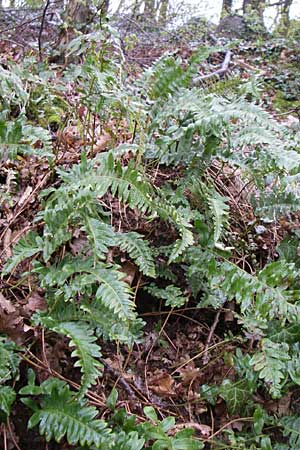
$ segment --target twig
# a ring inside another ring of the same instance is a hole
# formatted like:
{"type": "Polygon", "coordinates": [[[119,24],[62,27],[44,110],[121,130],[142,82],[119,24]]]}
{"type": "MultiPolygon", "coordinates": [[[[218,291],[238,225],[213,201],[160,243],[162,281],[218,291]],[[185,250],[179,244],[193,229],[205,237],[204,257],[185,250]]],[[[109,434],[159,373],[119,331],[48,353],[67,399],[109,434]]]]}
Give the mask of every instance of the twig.
{"type": "MultiPolygon", "coordinates": [[[[188,364],[204,355],[205,350],[202,351],[198,353],[194,356],[186,360],[181,364],[178,366],[177,367],[174,365],[171,367],[176,367],[173,371],[171,374],[171,376],[173,375],[181,369],[188,364]]],[[[209,351],[223,345],[231,340],[231,339],[229,340],[224,340],[213,345],[206,350],[209,351]]]]}
{"type": "MultiPolygon", "coordinates": [[[[36,16],[30,20],[17,24],[8,27],[4,29],[0,30],[0,34],[6,33],[6,32],[14,30],[19,28],[23,28],[25,26],[34,22],[44,16],[41,14],[36,16]]],[[[52,14],[52,12],[50,12],[46,15],[48,15],[52,14]]]]}
{"type": "Polygon", "coordinates": [[[203,363],[203,364],[207,364],[209,360],[208,351],[209,346],[213,335],[219,320],[220,315],[221,311],[218,311],[215,317],[214,321],[212,325],[208,336],[207,339],[203,355],[202,359],[203,363]]]}
{"type": "Polygon", "coordinates": [[[253,417],[245,417],[243,418],[237,418],[230,421],[224,425],[207,439],[204,440],[204,442],[208,442],[212,440],[213,438],[219,434],[226,428],[232,424],[238,422],[249,422],[253,421],[253,417]]]}
{"type": "Polygon", "coordinates": [[[14,435],[13,431],[11,427],[9,419],[7,421],[7,425],[10,435],[11,438],[14,444],[16,449],[19,450],[21,450],[17,443],[15,438],[14,435]]]}
{"type": "Polygon", "coordinates": [[[40,27],[38,39],[39,57],[40,62],[42,62],[43,57],[42,56],[42,34],[43,32],[45,19],[48,7],[49,7],[50,3],[51,0],[47,0],[47,2],[43,10],[42,18],[40,27]]]}
{"type": "Polygon", "coordinates": [[[101,363],[103,364],[107,371],[111,373],[116,379],[117,377],[117,381],[124,389],[129,395],[131,397],[136,398],[136,394],[135,393],[126,380],[124,379],[119,371],[115,369],[102,358],[100,358],[101,363]]]}
{"type": "Polygon", "coordinates": [[[193,85],[196,85],[205,80],[216,76],[221,76],[225,74],[228,70],[231,59],[232,53],[231,51],[227,51],[225,55],[225,57],[220,69],[217,70],[209,74],[204,75],[194,78],[193,83],[193,85]]]}

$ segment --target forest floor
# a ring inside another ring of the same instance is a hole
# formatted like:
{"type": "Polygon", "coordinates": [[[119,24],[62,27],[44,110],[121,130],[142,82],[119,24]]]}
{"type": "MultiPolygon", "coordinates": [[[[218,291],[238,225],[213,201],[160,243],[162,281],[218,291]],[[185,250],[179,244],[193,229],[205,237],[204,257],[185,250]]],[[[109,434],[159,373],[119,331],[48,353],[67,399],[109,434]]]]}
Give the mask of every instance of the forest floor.
{"type": "MultiPolygon", "coordinates": [[[[240,344],[240,326],[234,315],[234,304],[216,311],[212,308],[199,309],[193,299],[184,307],[177,309],[166,307],[163,300],[158,300],[141,290],[144,281],[136,266],[123,255],[122,268],[134,291],[138,314],[145,322],[143,338],[131,348],[105,342],[101,343],[102,352],[103,376],[93,388],[94,402],[104,418],[106,413],[104,404],[113,387],[117,387],[119,393],[118,406],[124,406],[127,412],[142,416],[142,407],[153,405],[161,417],[175,416],[179,427],[191,426],[207,445],[225,430],[242,430],[245,418],[229,415],[224,399],[219,397],[215,406],[210,406],[200,395],[201,385],[220,385],[225,378],[234,379],[234,370],[230,356],[240,344]]],[[[42,288],[30,289],[31,278],[22,280],[21,274],[30,267],[27,259],[8,277],[1,280],[0,306],[0,331],[27,349],[20,367],[20,377],[15,386],[23,387],[29,365],[34,368],[40,382],[48,378],[50,374],[77,384],[80,379],[79,369],[74,367],[68,340],[33,326],[30,319],[35,312],[46,307],[42,288]]],[[[300,73],[293,70],[300,61],[300,56],[274,39],[263,43],[245,43],[235,46],[229,68],[222,81],[210,79],[211,90],[221,89],[222,82],[234,83],[237,78],[247,79],[255,75],[261,80],[262,102],[275,119],[293,127],[299,127],[300,111],[299,89],[300,73]]],[[[58,184],[53,169],[36,158],[20,156],[14,160],[1,161],[0,180],[3,186],[13,185],[16,181],[8,179],[8,174],[16,175],[18,188],[3,205],[0,218],[1,248],[1,263],[11,256],[14,244],[35,226],[33,220],[41,209],[40,191],[58,184]]],[[[251,273],[252,267],[248,250],[250,243],[253,247],[257,264],[261,267],[277,258],[277,244],[292,230],[300,229],[300,216],[296,213],[281,217],[280,221],[265,224],[249,235],[248,224],[256,219],[249,197],[251,186],[247,186],[236,170],[229,167],[223,172],[216,162],[209,169],[218,191],[228,197],[233,219],[230,224],[231,231],[245,241],[245,250],[241,252],[238,264],[251,273]]],[[[140,43],[135,34],[128,38],[125,55],[129,76],[134,78],[167,50],[181,58],[183,66],[193,51],[188,42],[157,41],[156,45],[140,43]]],[[[30,411],[18,400],[12,412],[6,449],[52,450],[74,448],[65,443],[48,443],[34,430],[27,431],[26,425],[30,411]]],[[[152,240],[165,244],[171,240],[172,228],[162,223],[144,221],[121,209],[118,202],[111,202],[111,208],[115,226],[120,229],[150,235],[152,240]]],[[[56,165],[68,167],[81,159],[81,135],[74,125],[52,130],[52,145],[57,155],[56,165]]],[[[277,400],[272,399],[262,392],[256,400],[270,413],[288,414],[292,402],[297,402],[297,392],[277,400]]],[[[160,167],[147,173],[154,186],[162,186],[166,182],[181,177],[181,168],[160,167]]],[[[24,49],[0,37],[1,63],[4,68],[7,60],[22,61],[24,49]]],[[[202,66],[207,73],[218,69],[224,61],[224,52],[219,51],[202,66]]],[[[125,127],[120,124],[114,136],[115,144],[131,142],[132,136],[125,127]]],[[[104,150],[109,144],[109,138],[105,133],[98,139],[98,148],[104,150]]],[[[66,102],[80,104],[70,89],[66,94],[66,102]]],[[[80,236],[73,243],[73,255],[82,244],[80,236]]],[[[251,340],[242,346],[244,352],[251,352],[251,340]]],[[[61,67],[56,65],[55,69],[59,81],[61,67]]]]}

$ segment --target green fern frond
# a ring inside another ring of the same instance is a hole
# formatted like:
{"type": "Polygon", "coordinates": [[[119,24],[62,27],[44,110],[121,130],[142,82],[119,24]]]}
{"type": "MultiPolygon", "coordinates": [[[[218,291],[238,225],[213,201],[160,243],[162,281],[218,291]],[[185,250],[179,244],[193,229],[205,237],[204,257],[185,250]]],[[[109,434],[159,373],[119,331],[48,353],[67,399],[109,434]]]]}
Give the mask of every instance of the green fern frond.
{"type": "Polygon", "coordinates": [[[150,277],[155,278],[155,265],[152,253],[148,243],[143,237],[143,236],[135,232],[129,232],[127,233],[118,233],[116,237],[116,245],[120,247],[121,250],[128,253],[129,255],[135,262],[143,274],[150,277]]]}
{"type": "Polygon", "coordinates": [[[208,203],[212,214],[214,219],[213,221],[214,233],[214,242],[217,243],[220,239],[222,234],[223,228],[228,225],[229,211],[229,206],[225,202],[225,198],[220,195],[216,191],[213,196],[208,196],[208,203]]]}
{"type": "Polygon", "coordinates": [[[16,344],[2,336],[0,336],[0,385],[7,381],[17,377],[19,372],[19,368],[20,356],[18,353],[18,348],[16,344]]]}
{"type": "Polygon", "coordinates": [[[91,385],[95,384],[96,380],[101,374],[100,369],[102,365],[98,360],[101,356],[100,347],[95,343],[96,339],[91,328],[83,322],[61,322],[53,325],[49,328],[60,334],[67,336],[70,340],[69,347],[75,347],[70,356],[78,358],[77,362],[75,363],[75,367],[80,367],[82,375],[80,391],[81,396],[87,391],[91,385]]]}
{"type": "Polygon", "coordinates": [[[152,282],[149,286],[142,288],[145,290],[152,296],[166,301],[166,306],[170,306],[172,308],[177,308],[182,306],[188,302],[188,298],[184,296],[181,289],[173,285],[169,285],[164,288],[160,288],[152,282]]]}
{"type": "Polygon", "coordinates": [[[25,259],[30,257],[43,250],[43,240],[36,232],[30,231],[27,235],[20,239],[14,247],[14,253],[12,257],[8,259],[2,271],[2,274],[5,275],[11,272],[15,266],[25,259]]]}
{"type": "Polygon", "coordinates": [[[300,445],[300,417],[298,416],[289,416],[281,418],[279,422],[282,427],[282,430],[283,436],[288,437],[289,441],[289,448],[292,449],[298,449],[300,445]]]}
{"type": "Polygon", "coordinates": [[[263,339],[261,343],[261,351],[255,353],[250,362],[250,363],[259,374],[259,378],[263,379],[269,387],[271,395],[275,398],[279,398],[281,395],[282,384],[284,380],[286,372],[287,363],[290,359],[289,352],[289,346],[285,343],[275,343],[267,339],[263,339]]]}
{"type": "Polygon", "coordinates": [[[293,192],[277,192],[272,191],[267,194],[261,192],[258,199],[253,196],[252,203],[255,209],[255,212],[261,216],[268,217],[274,219],[278,219],[282,215],[284,215],[292,211],[296,211],[300,209],[300,200],[295,196],[293,192]]]}
{"type": "MultiPolygon", "coordinates": [[[[95,407],[87,406],[83,400],[79,401],[75,394],[71,392],[67,384],[57,379],[50,378],[41,384],[38,389],[40,393],[40,408],[29,398],[23,398],[21,401],[35,411],[28,422],[28,428],[30,429],[38,425],[40,434],[45,436],[47,442],[53,439],[59,443],[64,436],[70,445],[95,445],[96,448],[104,450],[112,448],[113,444],[113,437],[110,430],[107,426],[106,422],[95,418],[98,414],[98,410],[95,407]]],[[[20,390],[21,394],[29,394],[36,395],[37,391],[35,386],[30,385],[20,390]]]]}
{"type": "Polygon", "coordinates": [[[0,384],[0,424],[2,421],[2,416],[1,418],[2,414],[6,420],[9,415],[10,415],[12,406],[16,399],[16,393],[14,389],[12,387],[8,386],[1,386],[0,384]]]}
{"type": "Polygon", "coordinates": [[[95,297],[109,309],[113,311],[121,320],[134,320],[135,316],[134,311],[135,305],[133,301],[132,302],[133,293],[129,285],[123,281],[124,273],[118,270],[118,266],[99,266],[89,271],[90,275],[95,280],[98,282],[99,286],[96,292],[95,297]]]}
{"type": "Polygon", "coordinates": [[[169,264],[175,261],[179,256],[183,254],[185,250],[194,244],[194,237],[192,231],[189,229],[192,227],[188,220],[171,204],[167,202],[164,204],[161,202],[157,202],[157,205],[156,205],[158,213],[163,219],[172,221],[177,228],[181,239],[176,240],[172,247],[172,251],[168,261],[169,264]]]}
{"type": "Polygon", "coordinates": [[[116,245],[116,234],[111,226],[92,217],[86,216],[82,218],[84,225],[84,229],[87,235],[93,253],[99,260],[103,260],[108,251],[109,247],[116,245]]]}

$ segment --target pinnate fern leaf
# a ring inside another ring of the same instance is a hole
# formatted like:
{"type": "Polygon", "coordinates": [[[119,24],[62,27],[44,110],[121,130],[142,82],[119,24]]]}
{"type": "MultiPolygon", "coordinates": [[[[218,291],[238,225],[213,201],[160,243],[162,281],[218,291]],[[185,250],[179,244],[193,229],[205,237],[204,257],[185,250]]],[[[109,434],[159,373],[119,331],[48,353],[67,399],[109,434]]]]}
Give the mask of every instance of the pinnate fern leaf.
{"type": "Polygon", "coordinates": [[[100,369],[102,366],[98,359],[101,355],[99,346],[95,342],[97,338],[93,335],[93,331],[89,326],[83,322],[63,322],[55,324],[51,327],[53,331],[64,335],[70,338],[69,346],[75,348],[70,356],[78,358],[75,367],[80,367],[82,374],[80,393],[83,394],[91,385],[95,383],[100,374],[100,369]]]}
{"type": "Polygon", "coordinates": [[[214,219],[213,228],[214,226],[214,242],[216,243],[220,240],[224,226],[226,226],[228,222],[229,208],[225,201],[224,197],[215,192],[214,196],[209,196],[208,201],[209,207],[214,219]]]}
{"type": "MultiPolygon", "coordinates": [[[[107,424],[103,421],[96,418],[98,412],[95,407],[87,406],[83,400],[79,401],[75,394],[70,391],[67,384],[59,380],[50,378],[43,383],[38,389],[40,393],[40,409],[28,396],[21,401],[34,410],[34,412],[29,421],[28,427],[32,428],[38,425],[40,434],[45,436],[47,441],[54,439],[59,443],[64,436],[70,445],[93,445],[98,449],[102,450],[111,448],[113,444],[111,437],[111,430],[107,428],[107,424]]],[[[21,394],[36,394],[37,390],[35,386],[29,387],[21,389],[21,394]]]]}
{"type": "Polygon", "coordinates": [[[166,301],[166,306],[169,306],[173,308],[180,307],[187,303],[188,298],[184,296],[180,288],[173,285],[169,285],[164,288],[160,288],[153,283],[150,284],[150,285],[144,288],[151,295],[161,300],[162,299],[166,301]]]}
{"type": "Polygon", "coordinates": [[[11,412],[11,408],[16,398],[16,393],[12,387],[8,386],[0,386],[0,423],[1,421],[1,413],[4,414],[5,419],[9,416],[11,412]]]}
{"type": "Polygon", "coordinates": [[[255,353],[250,362],[254,369],[259,372],[259,377],[264,380],[269,387],[271,395],[275,398],[280,397],[281,389],[282,388],[281,384],[286,374],[287,363],[290,359],[288,352],[290,347],[285,343],[275,343],[267,339],[263,339],[261,345],[261,351],[255,353]]]}
{"type": "Polygon", "coordinates": [[[289,438],[289,444],[291,449],[298,449],[300,446],[300,417],[296,416],[289,416],[285,417],[280,420],[280,424],[283,428],[282,432],[284,436],[289,438]]]}
{"type": "Polygon", "coordinates": [[[21,238],[18,242],[14,247],[14,253],[12,257],[8,259],[3,269],[2,274],[4,275],[10,273],[13,269],[16,266],[25,259],[30,257],[43,250],[43,240],[36,232],[30,231],[25,237],[21,238]]]}
{"type": "Polygon", "coordinates": [[[145,275],[151,277],[155,277],[155,265],[152,253],[148,243],[143,237],[143,236],[135,232],[130,232],[126,233],[118,233],[116,239],[116,245],[118,245],[122,251],[127,252],[129,255],[135,262],[138,266],[141,272],[145,275]]]}

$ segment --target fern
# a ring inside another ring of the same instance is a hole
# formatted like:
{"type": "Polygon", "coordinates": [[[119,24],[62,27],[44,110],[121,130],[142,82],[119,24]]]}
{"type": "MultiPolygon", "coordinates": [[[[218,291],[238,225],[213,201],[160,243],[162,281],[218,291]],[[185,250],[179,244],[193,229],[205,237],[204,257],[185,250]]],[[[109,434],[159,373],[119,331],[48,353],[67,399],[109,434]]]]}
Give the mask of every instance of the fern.
{"type": "Polygon", "coordinates": [[[252,203],[255,209],[255,212],[261,216],[266,217],[278,219],[282,215],[284,215],[290,212],[299,210],[300,206],[300,202],[293,192],[276,192],[273,191],[268,194],[260,193],[259,197],[258,199],[254,198],[252,199],[252,203]]]}
{"type": "Polygon", "coordinates": [[[190,230],[191,226],[189,220],[182,215],[176,209],[172,204],[164,204],[158,201],[157,206],[158,213],[164,220],[168,219],[172,221],[178,229],[181,239],[177,239],[173,245],[171,253],[169,257],[168,264],[174,261],[188,248],[194,244],[194,237],[192,231],[190,230]]]}
{"type": "Polygon", "coordinates": [[[30,257],[43,250],[43,241],[37,233],[30,231],[25,237],[21,238],[18,242],[14,247],[14,253],[12,257],[7,261],[3,269],[2,274],[4,275],[10,273],[13,269],[18,264],[25,259],[30,257]]]}
{"type": "Polygon", "coordinates": [[[300,444],[300,417],[294,416],[288,416],[290,417],[285,417],[279,420],[281,421],[279,422],[283,429],[282,431],[284,436],[289,438],[289,448],[295,449],[299,448],[300,444]]]}
{"type": "Polygon", "coordinates": [[[19,371],[19,367],[20,357],[18,353],[18,348],[14,342],[8,340],[4,337],[0,335],[0,384],[3,384],[8,381],[14,378],[17,378],[19,371]]]}
{"type": "Polygon", "coordinates": [[[161,299],[166,301],[166,306],[169,306],[173,308],[180,307],[187,303],[188,298],[184,296],[180,288],[173,285],[169,285],[164,288],[160,288],[153,283],[150,284],[150,285],[144,288],[150,295],[161,300],[161,299]]]}
{"type": "Polygon", "coordinates": [[[75,394],[71,392],[67,384],[61,380],[50,378],[37,387],[33,385],[29,385],[21,389],[20,393],[24,395],[35,395],[40,394],[40,408],[29,398],[23,398],[22,400],[28,407],[32,408],[34,412],[28,423],[29,429],[39,424],[39,431],[41,435],[45,435],[47,442],[54,438],[58,443],[65,436],[71,446],[79,443],[82,445],[95,445],[95,447],[101,449],[112,448],[111,431],[104,421],[96,419],[98,412],[95,407],[87,406],[83,400],[79,401],[75,394]]]}
{"type": "Polygon", "coordinates": [[[103,260],[109,249],[111,247],[116,245],[116,240],[114,231],[111,226],[92,217],[87,216],[83,218],[84,226],[83,228],[86,233],[92,250],[96,258],[100,260],[103,260]]]}
{"type": "Polygon", "coordinates": [[[266,321],[267,320],[278,318],[282,320],[287,320],[292,322],[298,318],[300,313],[300,306],[297,302],[297,291],[291,289],[289,284],[296,280],[297,274],[294,264],[290,264],[281,262],[275,262],[268,265],[255,276],[244,271],[234,264],[223,258],[217,259],[219,255],[215,251],[207,249],[203,251],[196,248],[189,252],[187,260],[191,264],[187,271],[187,277],[192,287],[204,283],[207,294],[201,303],[203,305],[208,305],[213,300],[209,293],[213,291],[215,297],[217,292],[222,302],[229,301],[235,299],[241,306],[241,313],[248,315],[253,315],[266,321]]]}
{"type": "Polygon", "coordinates": [[[134,260],[141,271],[145,275],[154,278],[155,276],[155,266],[152,253],[148,243],[144,240],[142,236],[137,233],[133,232],[127,233],[119,233],[116,238],[116,245],[120,247],[121,250],[128,253],[130,257],[134,260]]]}
{"type": "Polygon", "coordinates": [[[214,219],[213,225],[214,229],[214,242],[217,243],[220,239],[224,225],[228,224],[229,209],[228,205],[225,203],[225,199],[221,196],[216,193],[214,196],[208,198],[208,202],[214,219]]]}
{"type": "Polygon", "coordinates": [[[16,393],[15,391],[12,387],[8,386],[1,386],[0,384],[0,422],[1,424],[3,418],[5,419],[10,416],[12,406],[16,399],[16,393]]]}
{"type": "Polygon", "coordinates": [[[91,328],[84,323],[80,322],[63,322],[59,323],[55,323],[49,328],[56,332],[64,335],[70,338],[70,347],[75,347],[75,348],[70,356],[79,358],[75,364],[75,367],[80,367],[82,374],[80,393],[84,394],[89,387],[96,382],[97,378],[101,375],[100,369],[102,366],[98,359],[99,359],[101,355],[99,346],[95,343],[96,339],[91,328]]]}
{"type": "Polygon", "coordinates": [[[42,157],[53,157],[53,154],[50,148],[51,138],[49,133],[41,127],[35,127],[31,125],[25,125],[24,119],[20,119],[14,122],[4,121],[0,121],[0,157],[6,159],[6,158],[15,159],[18,154],[25,155],[33,154],[42,157]],[[43,144],[43,148],[37,149],[36,150],[35,145],[38,141],[43,144]]]}
{"type": "Polygon", "coordinates": [[[19,375],[19,367],[20,357],[18,353],[19,349],[14,343],[0,336],[0,422],[5,421],[9,416],[11,412],[12,406],[16,399],[16,393],[12,386],[7,385],[7,382],[18,379],[19,375]]]}
{"type": "Polygon", "coordinates": [[[274,398],[280,397],[282,385],[284,381],[287,363],[290,359],[288,352],[289,348],[286,343],[274,343],[267,339],[263,339],[261,345],[261,351],[256,353],[252,358],[251,363],[255,370],[259,372],[259,377],[264,380],[270,389],[270,392],[274,398]]]}

